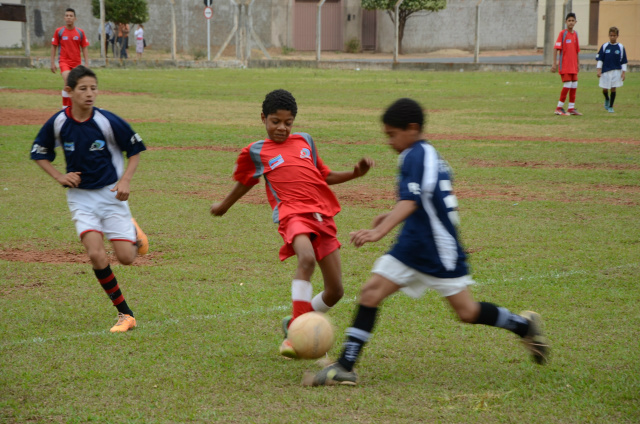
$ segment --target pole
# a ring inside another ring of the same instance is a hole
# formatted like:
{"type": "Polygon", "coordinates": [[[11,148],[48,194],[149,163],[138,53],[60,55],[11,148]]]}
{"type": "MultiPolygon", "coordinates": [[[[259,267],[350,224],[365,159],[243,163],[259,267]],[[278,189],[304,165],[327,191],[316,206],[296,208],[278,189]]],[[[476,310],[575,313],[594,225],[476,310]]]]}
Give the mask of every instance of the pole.
{"type": "Polygon", "coordinates": [[[210,38],[210,23],[211,19],[207,19],[207,60],[210,61],[211,59],[211,54],[210,56],[211,51],[210,44],[211,39],[210,38]]]}
{"type": "Polygon", "coordinates": [[[101,44],[100,48],[101,54],[101,58],[106,58],[106,47],[105,49],[106,41],[105,18],[105,7],[104,0],[100,0],[99,4],[100,10],[100,20],[101,44]]]}
{"type": "Polygon", "coordinates": [[[479,40],[480,26],[479,19],[480,5],[483,1],[484,0],[479,0],[476,6],[476,21],[475,44],[474,63],[478,63],[479,59],[479,40]]]}
{"type": "Polygon", "coordinates": [[[214,61],[218,59],[225,49],[236,32],[238,27],[238,17],[237,8],[235,8],[235,3],[233,3],[234,7],[234,23],[233,27],[228,36],[217,53],[214,57],[214,61]]]}
{"type": "Polygon", "coordinates": [[[26,35],[25,48],[25,55],[29,58],[31,57],[30,44],[30,30],[29,7],[29,0],[25,0],[24,2],[25,6],[25,11],[26,19],[24,25],[26,32],[25,37],[26,35]]]}
{"type": "Polygon", "coordinates": [[[171,55],[172,60],[176,60],[176,30],[175,7],[175,0],[169,0],[171,8],[171,18],[172,32],[171,55]]]}
{"type": "Polygon", "coordinates": [[[398,63],[399,44],[399,9],[404,0],[398,0],[395,6],[395,20],[394,53],[394,57],[393,61],[394,63],[398,63]]]}
{"type": "Polygon", "coordinates": [[[318,4],[317,18],[316,27],[316,60],[320,62],[321,54],[321,37],[322,33],[321,28],[321,9],[326,0],[320,0],[318,4]]]}
{"type": "Polygon", "coordinates": [[[554,38],[555,8],[555,0],[546,0],[545,14],[544,39],[544,65],[553,65],[554,43],[554,38]]]}

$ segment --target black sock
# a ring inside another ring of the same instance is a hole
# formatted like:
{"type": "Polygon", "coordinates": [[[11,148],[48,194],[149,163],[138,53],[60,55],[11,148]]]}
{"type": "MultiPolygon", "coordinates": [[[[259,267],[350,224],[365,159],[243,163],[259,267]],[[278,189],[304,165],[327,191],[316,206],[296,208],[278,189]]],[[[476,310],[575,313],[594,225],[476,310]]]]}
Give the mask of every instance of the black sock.
{"type": "Polygon", "coordinates": [[[522,316],[514,314],[505,308],[499,307],[491,303],[485,302],[479,302],[480,306],[480,312],[475,324],[480,324],[502,328],[509,330],[522,337],[527,335],[529,328],[529,322],[522,316]]]}
{"type": "Polygon", "coordinates": [[[359,305],[352,327],[348,328],[346,332],[347,338],[345,341],[342,353],[337,362],[348,371],[351,371],[360,354],[363,347],[370,337],[374,326],[378,309],[377,307],[368,307],[359,305]]]}
{"type": "Polygon", "coordinates": [[[614,91],[612,91],[611,94],[610,107],[613,107],[613,105],[615,101],[616,96],[616,92],[614,91]]]}
{"type": "Polygon", "coordinates": [[[93,270],[100,283],[107,295],[119,312],[134,317],[132,310],[128,306],[122,294],[117,281],[109,265],[107,267],[101,270],[93,270]]]}
{"type": "Polygon", "coordinates": [[[602,92],[604,93],[603,94],[606,100],[609,101],[609,94],[607,90],[606,90],[602,92]]]}

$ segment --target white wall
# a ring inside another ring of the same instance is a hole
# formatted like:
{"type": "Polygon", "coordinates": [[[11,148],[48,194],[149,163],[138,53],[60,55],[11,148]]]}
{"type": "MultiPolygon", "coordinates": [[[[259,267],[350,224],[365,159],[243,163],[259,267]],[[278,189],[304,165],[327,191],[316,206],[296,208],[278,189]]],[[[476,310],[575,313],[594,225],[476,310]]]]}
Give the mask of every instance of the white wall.
{"type": "Polygon", "coordinates": [[[22,42],[22,28],[23,24],[22,22],[4,21],[0,21],[0,47],[23,47],[22,42]]]}
{"type": "MultiPolygon", "coordinates": [[[[572,12],[576,14],[577,22],[574,28],[578,33],[581,46],[588,46],[589,36],[590,8],[590,0],[572,0],[572,12]]],[[[564,5],[567,0],[555,0],[555,15],[553,35],[554,41],[560,31],[566,28],[564,24],[565,20],[564,5]]],[[[544,34],[545,22],[544,17],[546,10],[546,0],[539,0],[538,12],[537,35],[537,48],[544,48],[544,34]]]]}
{"type": "MultiPolygon", "coordinates": [[[[446,9],[435,13],[417,12],[408,19],[404,33],[403,46],[404,53],[412,53],[425,52],[442,49],[458,49],[472,51],[475,46],[475,21],[477,0],[448,0],[446,9]]],[[[523,48],[532,48],[536,47],[537,0],[484,0],[480,7],[480,50],[501,50],[523,48]]],[[[386,12],[378,12],[378,50],[385,52],[393,52],[394,36],[394,26],[386,12]]]]}

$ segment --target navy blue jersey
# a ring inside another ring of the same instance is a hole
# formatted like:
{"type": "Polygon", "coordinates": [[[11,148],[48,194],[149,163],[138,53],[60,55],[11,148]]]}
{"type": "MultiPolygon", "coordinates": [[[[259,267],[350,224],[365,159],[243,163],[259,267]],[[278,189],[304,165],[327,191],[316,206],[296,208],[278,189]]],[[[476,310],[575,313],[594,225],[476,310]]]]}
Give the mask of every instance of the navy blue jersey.
{"type": "Polygon", "coordinates": [[[596,55],[596,59],[598,62],[602,62],[602,72],[607,72],[613,70],[617,70],[624,69],[622,65],[626,65],[628,61],[627,58],[626,51],[621,43],[611,44],[607,42],[603,44],[596,55]]]}
{"type": "Polygon", "coordinates": [[[51,117],[40,130],[33,144],[31,152],[31,160],[47,160],[53,162],[56,156],[54,148],[58,145],[62,147],[65,155],[67,172],[81,172],[81,182],[78,188],[87,189],[97,189],[116,183],[122,176],[125,170],[123,152],[127,152],[127,158],[146,150],[141,138],[132,129],[128,123],[113,113],[94,107],[92,117],[86,121],[80,122],[73,119],[70,113],[70,108],[63,109],[51,117]]]}
{"type": "Polygon", "coordinates": [[[399,200],[413,200],[419,208],[406,219],[394,245],[388,253],[406,265],[419,271],[440,278],[455,278],[469,274],[465,254],[458,240],[456,228],[458,223],[457,200],[452,191],[452,172],[447,162],[443,160],[433,146],[425,141],[419,141],[401,153],[399,159],[398,196],[399,200]]]}

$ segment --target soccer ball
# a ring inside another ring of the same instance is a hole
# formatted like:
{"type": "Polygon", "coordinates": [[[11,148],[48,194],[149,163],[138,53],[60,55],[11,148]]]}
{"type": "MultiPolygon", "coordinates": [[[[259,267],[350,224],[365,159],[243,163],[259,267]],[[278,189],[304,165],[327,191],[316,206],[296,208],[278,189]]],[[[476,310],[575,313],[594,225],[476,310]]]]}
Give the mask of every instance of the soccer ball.
{"type": "Polygon", "coordinates": [[[308,312],[296,318],[291,324],[288,330],[288,338],[299,358],[304,359],[313,359],[320,358],[330,349],[334,342],[334,333],[332,325],[322,312],[308,312]]]}

